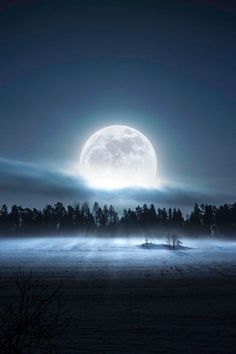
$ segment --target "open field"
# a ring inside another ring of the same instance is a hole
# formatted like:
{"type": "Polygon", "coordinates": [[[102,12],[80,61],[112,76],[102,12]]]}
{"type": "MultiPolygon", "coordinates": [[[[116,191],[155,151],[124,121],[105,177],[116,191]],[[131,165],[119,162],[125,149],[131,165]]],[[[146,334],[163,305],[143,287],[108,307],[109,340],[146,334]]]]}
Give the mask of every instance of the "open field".
{"type": "MultiPolygon", "coordinates": [[[[121,238],[110,239],[65,237],[56,237],[52,238],[42,237],[41,238],[9,239],[0,239],[0,258],[1,266],[0,273],[6,274],[13,271],[20,266],[25,269],[31,269],[37,274],[46,276],[54,274],[57,277],[73,277],[81,279],[114,278],[127,277],[132,278],[163,277],[199,277],[214,276],[218,275],[223,277],[236,275],[236,242],[224,241],[200,240],[196,241],[190,240],[185,240],[184,244],[188,249],[175,251],[163,249],[145,249],[139,248],[144,239],[132,238],[127,239],[121,238]]],[[[152,239],[151,241],[161,245],[165,240],[152,239]]]]}
{"type": "MultiPolygon", "coordinates": [[[[145,250],[138,247],[142,241],[134,238],[126,239],[111,239],[41,238],[30,238],[26,239],[0,239],[0,272],[2,281],[8,280],[11,274],[20,266],[25,270],[32,270],[35,277],[40,277],[49,289],[53,289],[62,278],[61,298],[68,311],[68,315],[73,317],[70,326],[58,341],[58,353],[76,354],[81,353],[234,353],[236,345],[236,243],[210,240],[194,241],[187,240],[183,243],[190,249],[176,251],[166,250],[145,250]]],[[[1,303],[10,298],[14,299],[14,288],[10,280],[9,285],[1,289],[0,296],[1,303]]]]}

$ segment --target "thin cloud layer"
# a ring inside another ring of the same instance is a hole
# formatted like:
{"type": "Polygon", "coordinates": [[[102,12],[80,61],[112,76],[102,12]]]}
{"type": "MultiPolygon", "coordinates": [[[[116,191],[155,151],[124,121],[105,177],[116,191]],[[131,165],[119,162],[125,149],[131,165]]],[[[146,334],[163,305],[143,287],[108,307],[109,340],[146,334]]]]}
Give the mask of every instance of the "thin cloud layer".
{"type": "Polygon", "coordinates": [[[233,201],[229,196],[213,192],[209,193],[199,190],[191,190],[187,188],[171,187],[171,186],[160,189],[132,188],[127,188],[116,190],[99,190],[89,187],[80,176],[69,176],[56,169],[52,170],[46,166],[28,163],[2,158],[0,158],[0,203],[13,203],[25,205],[27,203],[37,207],[47,203],[52,203],[56,201],[61,201],[65,203],[69,203],[75,201],[93,200],[98,200],[105,203],[121,204],[124,208],[130,203],[151,203],[169,206],[191,206],[195,203],[216,203],[233,201]]]}

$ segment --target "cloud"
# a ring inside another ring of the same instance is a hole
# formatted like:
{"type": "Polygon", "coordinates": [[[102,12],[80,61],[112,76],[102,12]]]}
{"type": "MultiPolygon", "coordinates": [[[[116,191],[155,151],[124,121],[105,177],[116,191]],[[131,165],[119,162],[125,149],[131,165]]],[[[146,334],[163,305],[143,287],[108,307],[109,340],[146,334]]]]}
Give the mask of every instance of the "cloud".
{"type": "Polygon", "coordinates": [[[112,203],[115,205],[119,204],[125,207],[128,205],[136,203],[151,203],[169,206],[192,206],[195,202],[200,203],[217,203],[230,201],[229,196],[213,192],[206,192],[202,190],[196,190],[185,188],[167,186],[161,189],[134,188],[126,188],[112,191],[90,188],[80,176],[69,176],[58,169],[54,169],[42,164],[35,164],[0,158],[0,202],[22,204],[29,203],[33,206],[42,206],[47,203],[53,203],[56,201],[69,202],[86,200],[93,201],[97,200],[105,203],[112,203]]]}
{"type": "Polygon", "coordinates": [[[207,193],[199,190],[195,190],[185,189],[178,187],[164,187],[161,189],[142,189],[138,190],[132,189],[126,191],[126,197],[130,196],[131,199],[138,201],[143,201],[143,202],[147,201],[150,203],[157,203],[169,205],[186,206],[191,206],[195,203],[217,203],[227,198],[225,195],[207,193]]]}
{"type": "Polygon", "coordinates": [[[50,197],[50,196],[60,198],[70,198],[74,196],[80,196],[83,198],[89,197],[89,191],[82,179],[69,176],[57,170],[52,170],[44,165],[39,165],[1,158],[0,159],[0,193],[8,194],[8,193],[32,194],[36,197],[42,195],[50,197]]]}

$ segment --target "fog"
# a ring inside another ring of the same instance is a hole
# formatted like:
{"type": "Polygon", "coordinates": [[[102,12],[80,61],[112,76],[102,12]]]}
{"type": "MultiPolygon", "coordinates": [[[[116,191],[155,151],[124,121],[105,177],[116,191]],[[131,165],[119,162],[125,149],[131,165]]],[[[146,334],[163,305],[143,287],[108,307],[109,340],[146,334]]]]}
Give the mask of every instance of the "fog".
{"type": "MultiPolygon", "coordinates": [[[[186,248],[178,250],[169,250],[165,248],[153,249],[144,249],[140,247],[145,240],[137,237],[119,238],[71,237],[50,237],[4,238],[0,238],[0,275],[8,274],[15,271],[19,266],[26,270],[30,270],[40,275],[47,275],[61,277],[77,277],[81,279],[85,278],[102,277],[158,277],[169,276],[173,277],[194,276],[232,275],[236,275],[236,242],[228,241],[217,241],[208,239],[194,240],[186,238],[182,240],[183,244],[186,248]]],[[[161,245],[166,242],[165,239],[158,239],[152,238],[151,242],[161,245]]]]}

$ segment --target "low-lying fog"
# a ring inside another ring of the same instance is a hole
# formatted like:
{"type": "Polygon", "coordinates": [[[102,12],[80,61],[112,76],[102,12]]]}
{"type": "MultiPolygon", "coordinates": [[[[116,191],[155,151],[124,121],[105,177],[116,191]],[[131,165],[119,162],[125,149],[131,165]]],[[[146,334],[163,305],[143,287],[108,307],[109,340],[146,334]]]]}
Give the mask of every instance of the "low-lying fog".
{"type": "MultiPolygon", "coordinates": [[[[156,249],[144,249],[139,246],[146,241],[136,237],[122,238],[66,237],[51,237],[13,238],[0,238],[0,274],[8,274],[20,266],[24,269],[31,269],[33,272],[41,275],[69,277],[91,278],[96,277],[142,277],[165,276],[173,276],[236,275],[236,242],[228,241],[218,241],[207,239],[194,240],[190,239],[183,239],[183,245],[187,248],[175,250],[170,250],[161,246],[156,249]]],[[[160,245],[166,243],[166,239],[156,239],[152,238],[150,242],[160,245]]]]}

